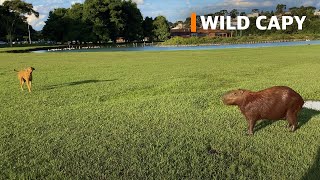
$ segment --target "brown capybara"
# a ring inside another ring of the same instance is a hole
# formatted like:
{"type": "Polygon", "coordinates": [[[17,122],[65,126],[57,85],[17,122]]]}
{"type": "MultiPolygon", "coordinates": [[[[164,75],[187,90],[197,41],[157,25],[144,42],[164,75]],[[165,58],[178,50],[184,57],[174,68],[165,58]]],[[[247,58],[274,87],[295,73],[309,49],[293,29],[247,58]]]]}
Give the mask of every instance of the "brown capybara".
{"type": "Polygon", "coordinates": [[[290,88],[285,86],[275,86],[270,88],[269,88],[256,92],[240,89],[231,91],[227,93],[223,96],[223,100],[224,104],[229,105],[237,105],[240,109],[243,115],[245,116],[248,123],[248,134],[253,135],[253,130],[255,125],[257,121],[263,119],[274,120],[285,119],[288,121],[290,130],[295,131],[297,127],[297,118],[298,112],[302,109],[304,102],[303,98],[296,92],[290,88]]]}

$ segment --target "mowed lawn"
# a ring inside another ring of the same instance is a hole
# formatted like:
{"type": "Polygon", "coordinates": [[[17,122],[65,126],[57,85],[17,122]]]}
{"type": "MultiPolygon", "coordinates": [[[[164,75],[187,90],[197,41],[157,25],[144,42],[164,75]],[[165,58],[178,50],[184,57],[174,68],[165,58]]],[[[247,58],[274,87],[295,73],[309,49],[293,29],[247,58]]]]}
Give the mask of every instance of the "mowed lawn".
{"type": "Polygon", "coordinates": [[[320,112],[305,109],[299,114],[300,127],[294,134],[288,131],[286,121],[262,122],[256,125],[254,136],[246,136],[247,121],[236,107],[222,105],[221,96],[227,91],[240,88],[258,90],[277,85],[288,85],[301,94],[304,99],[320,100],[320,46],[308,46],[200,51],[86,53],[0,54],[0,179],[120,179],[291,179],[316,179],[320,177],[320,112]],[[21,91],[14,69],[22,69],[29,66],[34,66],[33,92],[21,91]]]}

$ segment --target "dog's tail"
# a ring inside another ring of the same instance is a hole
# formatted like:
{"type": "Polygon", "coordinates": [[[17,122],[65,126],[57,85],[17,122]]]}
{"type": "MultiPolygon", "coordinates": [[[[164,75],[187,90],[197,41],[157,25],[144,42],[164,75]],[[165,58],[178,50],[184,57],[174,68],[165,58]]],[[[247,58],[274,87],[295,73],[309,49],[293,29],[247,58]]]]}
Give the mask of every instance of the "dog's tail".
{"type": "Polygon", "coordinates": [[[14,69],[15,72],[20,72],[18,70],[14,69]]]}

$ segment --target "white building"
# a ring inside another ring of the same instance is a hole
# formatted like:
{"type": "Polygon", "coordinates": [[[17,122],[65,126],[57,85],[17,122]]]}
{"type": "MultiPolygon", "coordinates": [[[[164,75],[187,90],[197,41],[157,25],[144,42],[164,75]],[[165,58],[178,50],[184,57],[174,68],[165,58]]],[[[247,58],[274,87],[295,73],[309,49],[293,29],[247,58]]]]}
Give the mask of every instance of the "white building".
{"type": "Polygon", "coordinates": [[[247,14],[247,17],[251,18],[256,17],[260,16],[259,15],[259,13],[250,13],[252,14],[247,14]]]}
{"type": "Polygon", "coordinates": [[[171,29],[184,29],[185,27],[185,25],[181,23],[179,23],[173,28],[171,29]]]}
{"type": "Polygon", "coordinates": [[[315,16],[320,16],[320,10],[316,11],[314,13],[315,16]]]}

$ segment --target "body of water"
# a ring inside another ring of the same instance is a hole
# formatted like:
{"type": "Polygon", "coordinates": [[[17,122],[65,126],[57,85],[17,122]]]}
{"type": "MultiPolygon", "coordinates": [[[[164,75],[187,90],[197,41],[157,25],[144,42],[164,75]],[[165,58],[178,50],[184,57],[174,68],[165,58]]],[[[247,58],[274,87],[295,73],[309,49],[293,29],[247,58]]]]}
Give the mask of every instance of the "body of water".
{"type": "Polygon", "coordinates": [[[317,41],[300,41],[284,42],[266,43],[244,44],[238,44],[222,45],[218,45],[196,46],[172,46],[168,47],[150,46],[127,47],[110,47],[106,48],[106,47],[99,48],[77,49],[69,50],[65,50],[51,51],[45,50],[31,51],[32,52],[37,53],[41,53],[62,52],[106,52],[127,51],[168,51],[189,50],[200,50],[221,49],[242,48],[249,48],[270,47],[291,46],[305,45],[320,44],[320,40],[315,40],[317,41]]]}

